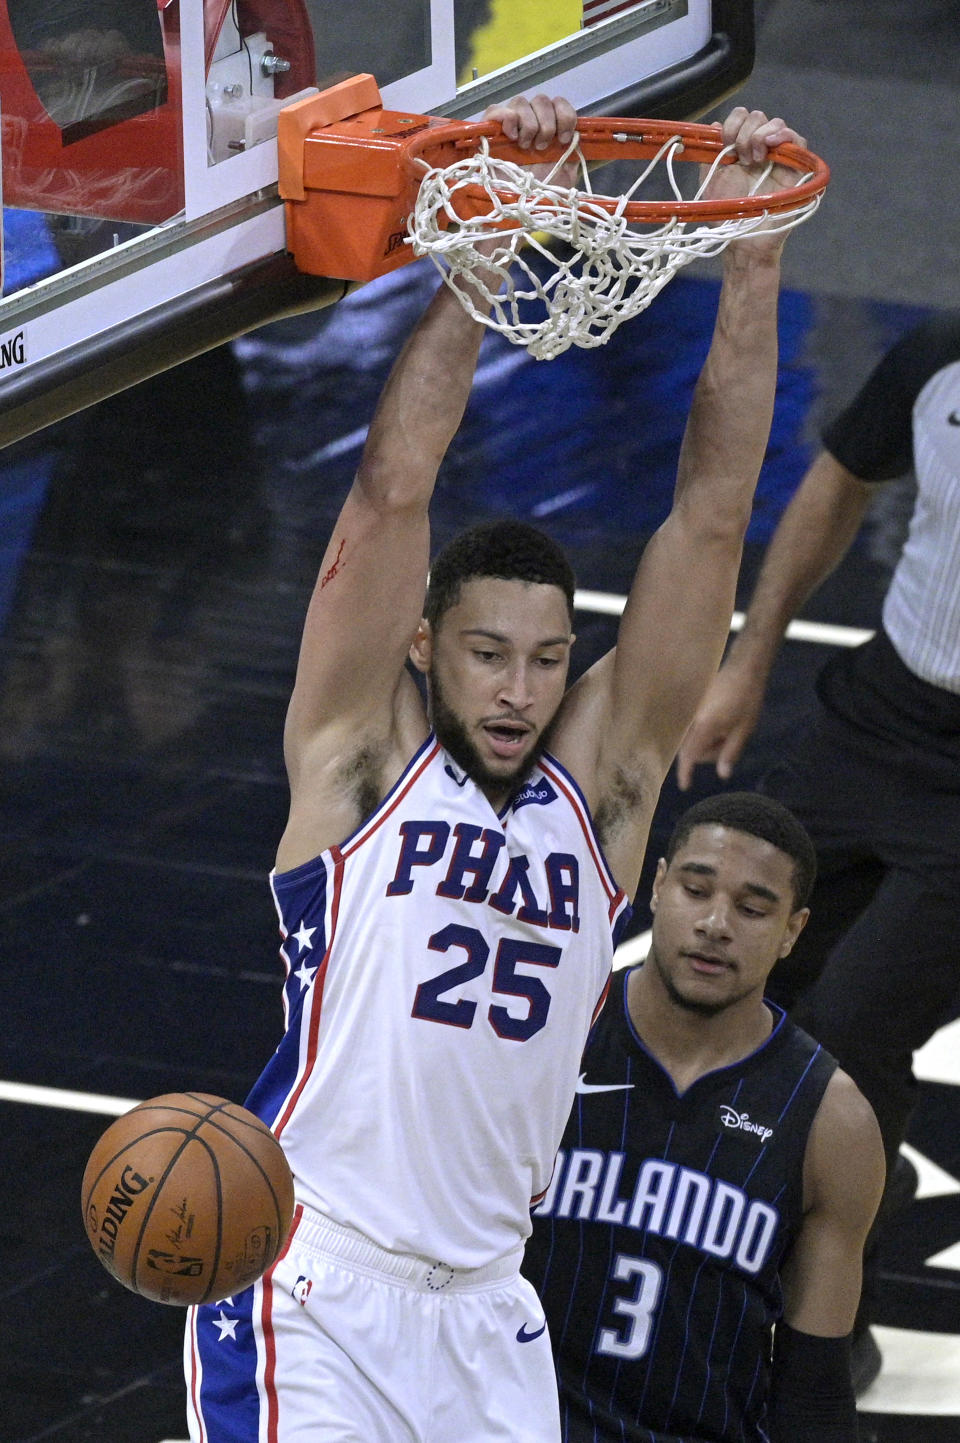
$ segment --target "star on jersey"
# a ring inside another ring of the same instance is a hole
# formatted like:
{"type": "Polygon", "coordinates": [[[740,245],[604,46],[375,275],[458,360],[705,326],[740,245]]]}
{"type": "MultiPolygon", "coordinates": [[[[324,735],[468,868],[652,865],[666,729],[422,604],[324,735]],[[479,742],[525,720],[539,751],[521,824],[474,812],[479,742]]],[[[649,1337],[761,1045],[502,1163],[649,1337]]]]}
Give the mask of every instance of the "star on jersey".
{"type": "Polygon", "coordinates": [[[220,1329],[219,1343],[224,1341],[228,1336],[236,1342],[236,1328],[239,1320],[235,1318],[231,1319],[227,1318],[221,1306],[219,1318],[213,1319],[213,1325],[220,1329]]]}
{"type": "Polygon", "coordinates": [[[301,953],[306,950],[312,950],[312,936],[317,929],[316,927],[306,928],[302,919],[298,932],[291,934],[298,943],[299,949],[301,953]]]}
{"type": "Polygon", "coordinates": [[[292,974],[300,980],[300,992],[304,991],[312,982],[317,970],[317,967],[308,967],[303,961],[298,968],[292,974]]]}

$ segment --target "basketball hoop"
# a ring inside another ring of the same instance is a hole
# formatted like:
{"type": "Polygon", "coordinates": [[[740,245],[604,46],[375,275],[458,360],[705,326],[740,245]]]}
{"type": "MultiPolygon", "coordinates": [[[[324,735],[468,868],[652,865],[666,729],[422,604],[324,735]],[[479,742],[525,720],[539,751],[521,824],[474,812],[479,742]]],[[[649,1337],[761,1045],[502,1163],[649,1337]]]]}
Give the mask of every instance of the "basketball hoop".
{"type": "Polygon", "coordinates": [[[415,255],[428,255],[470,314],[540,360],[553,358],[572,346],[593,347],[603,344],[623,321],[643,311],[676,273],[694,259],[718,254],[735,238],[790,229],[815,213],[830,176],[825,162],[800,146],[782,145],[771,151],[768,165],[747,196],[706,200],[702,196],[718,166],[737,162],[734,146],[724,147],[719,128],[700,124],[613,118],[582,118],[572,144],[533,154],[507,142],[496,122],[458,123],[432,128],[410,138],[405,159],[422,175],[407,233],[415,255]],[[649,162],[620,198],[593,193],[588,164],[613,159],[649,162]],[[683,197],[674,168],[679,161],[709,167],[691,199],[683,197]],[[776,163],[797,176],[794,184],[767,194],[757,193],[776,163]],[[671,197],[645,201],[636,195],[656,172],[666,177],[671,197]],[[574,165],[578,185],[564,184],[564,169],[574,165]],[[478,246],[493,239],[497,244],[486,254],[478,246]],[[544,179],[534,173],[546,165],[550,167],[544,179]]]}
{"type": "Polygon", "coordinates": [[[750,195],[719,199],[702,198],[717,167],[736,163],[735,149],[724,146],[719,126],[627,118],[581,118],[570,146],[556,144],[541,152],[523,150],[506,138],[498,121],[465,122],[383,109],[374,77],[364,73],[287,107],[279,115],[279,189],[286,202],[287,243],[299,269],[312,274],[362,283],[428,254],[469,313],[542,359],[559,355],[571,345],[591,347],[603,344],[621,322],[643,310],[681,267],[698,257],[716,255],[735,238],[793,227],[813,214],[830,179],[824,161],[804,148],[787,144],[776,147],[750,195]],[[641,171],[623,196],[594,194],[588,166],[612,160],[633,162],[641,171]],[[684,198],[675,171],[679,161],[709,167],[692,198],[684,198]],[[666,178],[667,199],[640,199],[636,193],[657,173],[666,178]],[[795,181],[766,195],[758,193],[776,163],[795,181]],[[568,185],[568,165],[580,184],[568,185]]]}

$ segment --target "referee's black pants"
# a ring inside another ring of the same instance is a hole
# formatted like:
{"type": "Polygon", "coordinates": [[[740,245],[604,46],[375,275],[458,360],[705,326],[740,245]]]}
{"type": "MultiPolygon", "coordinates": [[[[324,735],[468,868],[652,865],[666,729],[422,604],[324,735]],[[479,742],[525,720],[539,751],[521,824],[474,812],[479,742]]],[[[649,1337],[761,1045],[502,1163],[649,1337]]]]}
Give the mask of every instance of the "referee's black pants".
{"type": "MultiPolygon", "coordinates": [[[[933,700],[946,706],[948,725],[930,729],[930,747],[918,746],[918,728],[911,723],[901,740],[859,729],[820,705],[788,755],[762,779],[759,788],[792,808],[814,837],[820,872],[811,903],[811,917],[792,954],[774,969],[767,992],[835,1056],[873,1105],[882,1131],[890,1177],[917,1093],[912,1054],[955,1012],[960,998],[960,698],[941,695],[933,700]],[[954,706],[957,710],[956,755],[952,755],[954,706]]],[[[890,676],[889,641],[877,637],[886,685],[890,676]]],[[[865,699],[876,716],[874,698],[865,699]]]]}

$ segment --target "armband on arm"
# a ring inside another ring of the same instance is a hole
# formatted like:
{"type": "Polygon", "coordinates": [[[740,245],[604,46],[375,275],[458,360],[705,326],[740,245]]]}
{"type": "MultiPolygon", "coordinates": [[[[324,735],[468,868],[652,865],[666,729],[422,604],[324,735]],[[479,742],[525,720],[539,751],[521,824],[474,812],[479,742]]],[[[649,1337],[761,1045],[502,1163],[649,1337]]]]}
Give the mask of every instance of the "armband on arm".
{"type": "Polygon", "coordinates": [[[856,1407],[850,1362],[850,1335],[837,1338],[820,1337],[798,1331],[781,1322],[775,1327],[770,1410],[771,1443],[857,1443],[858,1435],[856,1407]]]}

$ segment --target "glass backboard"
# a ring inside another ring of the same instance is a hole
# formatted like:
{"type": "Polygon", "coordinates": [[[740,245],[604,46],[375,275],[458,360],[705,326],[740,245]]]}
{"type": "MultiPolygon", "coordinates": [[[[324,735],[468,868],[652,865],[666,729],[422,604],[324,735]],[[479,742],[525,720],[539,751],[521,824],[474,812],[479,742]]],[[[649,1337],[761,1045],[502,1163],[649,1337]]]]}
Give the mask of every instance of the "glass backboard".
{"type": "Polygon", "coordinates": [[[277,182],[277,117],[281,108],[356,72],[373,73],[387,107],[459,118],[478,117],[488,103],[519,93],[564,93],[584,112],[692,118],[745,80],[753,61],[752,0],[392,0],[136,0],[0,0],[0,147],[2,151],[3,250],[0,295],[0,445],[191,355],[295,309],[328,304],[344,293],[343,284],[292,276],[277,182]]]}

